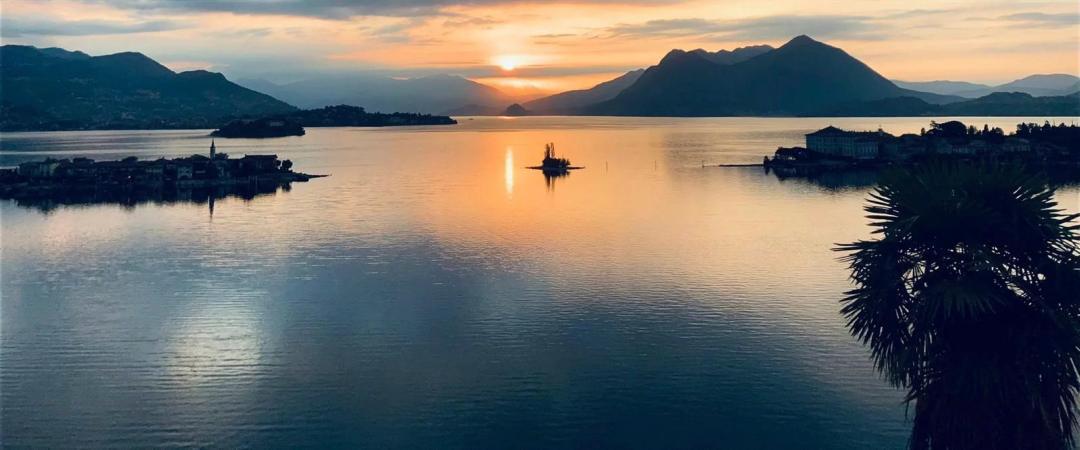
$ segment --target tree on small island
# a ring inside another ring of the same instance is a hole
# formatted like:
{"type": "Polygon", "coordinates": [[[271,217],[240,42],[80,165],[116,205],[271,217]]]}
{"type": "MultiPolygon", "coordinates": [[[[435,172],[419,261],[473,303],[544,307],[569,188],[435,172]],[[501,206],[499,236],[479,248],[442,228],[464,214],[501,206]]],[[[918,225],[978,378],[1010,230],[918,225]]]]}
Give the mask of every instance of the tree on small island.
{"type": "Polygon", "coordinates": [[[869,346],[877,367],[893,385],[907,390],[906,400],[915,406],[910,449],[1066,449],[1075,445],[1080,356],[1080,247],[1074,215],[1064,215],[1053,200],[1054,192],[1046,183],[1016,167],[941,165],[885,175],[866,206],[877,239],[841,245],[836,249],[846,253],[856,288],[846,293],[842,310],[852,334],[869,346]]]}

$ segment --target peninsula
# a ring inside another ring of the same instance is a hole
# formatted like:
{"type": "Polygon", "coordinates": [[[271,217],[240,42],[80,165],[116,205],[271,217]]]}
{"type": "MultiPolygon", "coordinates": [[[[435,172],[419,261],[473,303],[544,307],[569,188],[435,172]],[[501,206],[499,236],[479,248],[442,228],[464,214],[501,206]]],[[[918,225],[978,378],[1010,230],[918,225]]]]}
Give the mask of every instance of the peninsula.
{"type": "Polygon", "coordinates": [[[311,175],[292,171],[291,160],[280,161],[276,155],[246,155],[240,158],[230,158],[227,154],[217,153],[215,144],[211,143],[209,155],[195,155],[181,158],[144,161],[133,156],[117,161],[96,161],[87,158],[57,159],[22,163],[15,168],[0,169],[0,199],[13,199],[17,200],[97,196],[138,195],[145,192],[157,192],[170,189],[217,188],[232,188],[243,186],[281,187],[293,182],[304,182],[323,175],[311,175]]]}

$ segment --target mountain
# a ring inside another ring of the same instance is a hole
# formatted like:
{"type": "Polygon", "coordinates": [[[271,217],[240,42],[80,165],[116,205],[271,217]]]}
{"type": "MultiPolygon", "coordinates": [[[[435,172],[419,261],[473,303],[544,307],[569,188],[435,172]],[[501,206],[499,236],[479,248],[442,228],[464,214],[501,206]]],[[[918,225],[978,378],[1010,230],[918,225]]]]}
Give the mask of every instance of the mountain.
{"type": "Polygon", "coordinates": [[[277,84],[262,80],[239,80],[240,84],[264,92],[305,109],[342,104],[362,105],[369,111],[393,112],[404,111],[434,114],[471,114],[482,113],[500,114],[508,104],[521,100],[492,87],[456,75],[440,75],[412,78],[398,78],[368,74],[352,74],[319,77],[283,84],[277,84]]]}
{"type": "Polygon", "coordinates": [[[726,50],[721,50],[711,53],[703,49],[696,49],[689,52],[715,63],[725,65],[735,64],[765,53],[775,49],[768,45],[756,45],[754,46],[740,47],[730,51],[726,50]]]}
{"type": "MultiPolygon", "coordinates": [[[[646,69],[638,69],[626,73],[614,79],[596,85],[591,88],[582,90],[573,90],[526,102],[522,106],[533,114],[546,114],[550,115],[565,114],[574,114],[581,108],[613,98],[626,88],[633,84],[644,73],[646,69]]],[[[709,52],[703,49],[698,49],[687,52],[717,64],[727,65],[741,62],[772,50],[772,46],[764,45],[737,48],[733,50],[720,50],[716,52],[709,52]]]]}
{"type": "Polygon", "coordinates": [[[3,94],[0,103],[0,130],[129,129],[172,128],[215,128],[232,118],[264,115],[292,111],[293,107],[269,96],[244,88],[229,81],[221,74],[201,70],[176,73],[141,53],[128,52],[102,56],[92,56],[56,48],[40,49],[28,46],[5,45],[0,48],[0,86],[3,94]]]}
{"type": "Polygon", "coordinates": [[[998,86],[993,90],[996,92],[1020,92],[1036,96],[1060,96],[1080,90],[1080,80],[1077,76],[1065,74],[1036,74],[998,86]]]}
{"type": "Polygon", "coordinates": [[[525,116],[530,115],[533,113],[517,103],[514,103],[508,107],[504,112],[504,116],[525,116]]]}
{"type": "Polygon", "coordinates": [[[942,105],[931,104],[916,98],[906,96],[852,103],[841,105],[823,115],[834,116],[1012,116],[1080,116],[1080,92],[1062,96],[1050,96],[1036,97],[1028,94],[1017,92],[1010,93],[998,92],[974,99],[942,105]]]}
{"type": "Polygon", "coordinates": [[[553,115],[574,113],[577,109],[613,98],[626,88],[634,83],[644,73],[646,69],[638,69],[626,73],[614,79],[600,83],[588,89],[568,91],[523,103],[523,107],[535,114],[553,115]]]}
{"type": "Polygon", "coordinates": [[[916,82],[894,81],[900,87],[934,93],[958,96],[968,98],[978,98],[997,92],[1016,92],[1025,93],[1036,97],[1045,96],[1062,96],[1080,90],[1080,77],[1066,74],[1036,74],[1004,84],[995,86],[957,81],[940,81],[916,82]]]}
{"type": "Polygon", "coordinates": [[[1029,94],[1018,92],[997,92],[976,99],[945,105],[942,112],[946,115],[961,116],[1067,116],[1080,117],[1080,92],[1074,92],[1068,95],[1035,97],[1029,94]]]}
{"type": "Polygon", "coordinates": [[[937,80],[933,81],[916,82],[892,80],[894,84],[902,88],[919,91],[944,95],[948,95],[965,96],[962,94],[983,90],[989,91],[992,87],[987,85],[960,81],[937,80]]]}
{"type": "Polygon", "coordinates": [[[822,114],[844,104],[904,96],[914,97],[930,103],[947,103],[958,98],[903,89],[897,86],[842,50],[819,42],[807,36],[798,36],[782,46],[732,64],[719,64],[705,52],[672,50],[656,65],[646,70],[637,81],[612,99],[582,108],[581,113],[607,115],[673,116],[739,116],[744,115],[791,116],[822,114]]]}

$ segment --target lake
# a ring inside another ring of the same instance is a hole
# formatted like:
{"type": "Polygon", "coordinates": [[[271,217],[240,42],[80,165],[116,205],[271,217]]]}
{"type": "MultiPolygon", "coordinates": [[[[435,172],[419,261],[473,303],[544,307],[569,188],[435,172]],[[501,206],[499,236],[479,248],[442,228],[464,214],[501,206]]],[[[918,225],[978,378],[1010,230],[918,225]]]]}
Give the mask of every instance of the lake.
{"type": "MultiPolygon", "coordinates": [[[[302,172],[332,175],[265,195],[201,201],[62,206],[0,202],[2,265],[0,324],[0,437],[6,447],[91,447],[640,448],[904,448],[909,427],[901,394],[875,373],[865,348],[849,336],[837,302],[850,284],[833,244],[870,237],[862,209],[873,179],[859,176],[822,182],[779,178],[756,167],[701,167],[708,164],[758,162],[777,147],[801,144],[803,134],[830,124],[843,128],[917,132],[929,118],[788,119],[694,118],[463,118],[458,126],[423,128],[313,128],[303,137],[262,140],[216,140],[219,153],[275,153],[302,172]],[[553,180],[524,167],[540,163],[546,142],[584,169],[553,180]]],[[[0,166],[46,157],[149,158],[206,153],[211,141],[205,131],[112,131],[3,134],[0,144],[0,166]]],[[[1080,188],[1068,187],[1057,194],[1066,209],[1080,211],[1080,188]]],[[[1011,130],[1024,118],[960,119],[1011,130]]]]}

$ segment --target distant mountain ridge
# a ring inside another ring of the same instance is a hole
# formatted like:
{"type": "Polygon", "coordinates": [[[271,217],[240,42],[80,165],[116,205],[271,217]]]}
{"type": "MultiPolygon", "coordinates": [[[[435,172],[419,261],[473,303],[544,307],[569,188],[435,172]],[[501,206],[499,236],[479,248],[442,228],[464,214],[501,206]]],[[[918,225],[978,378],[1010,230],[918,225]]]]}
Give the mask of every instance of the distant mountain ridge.
{"type": "Polygon", "coordinates": [[[1020,92],[997,92],[978,98],[940,105],[931,104],[913,97],[898,97],[840,105],[835,109],[821,115],[832,116],[1076,116],[1080,117],[1080,92],[1062,96],[1050,96],[1036,97],[1020,92]]]}
{"type": "Polygon", "coordinates": [[[693,54],[700,56],[705,59],[718,64],[729,65],[739,63],[754,57],[774,50],[773,46],[765,45],[756,45],[752,46],[740,47],[733,50],[721,50],[714,52],[709,52],[703,49],[697,49],[687,52],[693,54]]]}
{"type": "Polygon", "coordinates": [[[261,91],[305,109],[342,104],[362,105],[368,111],[392,112],[405,111],[432,114],[498,114],[509,104],[521,100],[493,87],[455,75],[438,75],[414,78],[395,78],[386,76],[366,74],[352,74],[318,77],[282,84],[272,83],[266,80],[244,79],[237,81],[242,85],[261,91]]]}
{"type": "Polygon", "coordinates": [[[1061,96],[1080,91],[1080,77],[1067,74],[1035,74],[997,86],[957,81],[948,81],[944,80],[921,82],[894,81],[898,86],[921,91],[971,98],[982,97],[997,92],[1018,92],[1028,94],[1036,97],[1045,96],[1061,96]]]}
{"type": "Polygon", "coordinates": [[[232,83],[221,74],[200,70],[176,73],[141,53],[127,52],[101,56],[90,56],[84,53],[56,48],[39,49],[31,46],[4,45],[0,49],[0,85],[3,94],[0,103],[0,130],[135,129],[166,128],[214,128],[231,118],[260,116],[288,112],[296,108],[277,99],[232,83]]]}
{"type": "Polygon", "coordinates": [[[546,114],[550,115],[567,114],[573,114],[579,109],[586,106],[613,98],[626,88],[634,83],[644,73],[646,69],[637,69],[626,73],[614,79],[596,85],[588,89],[567,91],[527,102],[521,105],[532,114],[546,114]]]}
{"type": "Polygon", "coordinates": [[[705,52],[672,50],[658,64],[647,69],[636,82],[612,99],[583,108],[581,114],[657,116],[729,116],[752,115],[789,116],[820,114],[842,104],[895,97],[908,96],[932,103],[946,103],[957,98],[908,90],[899,87],[842,50],[819,42],[807,36],[798,36],[779,48],[771,49],[732,64],[718,64],[705,52]]]}

